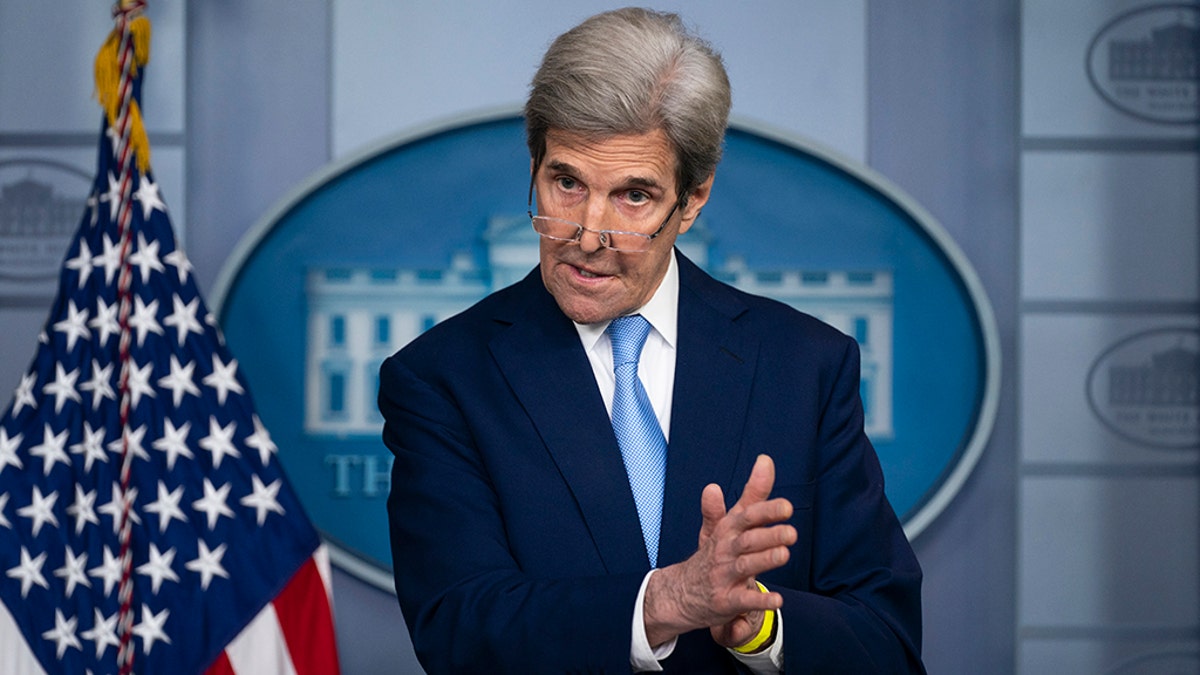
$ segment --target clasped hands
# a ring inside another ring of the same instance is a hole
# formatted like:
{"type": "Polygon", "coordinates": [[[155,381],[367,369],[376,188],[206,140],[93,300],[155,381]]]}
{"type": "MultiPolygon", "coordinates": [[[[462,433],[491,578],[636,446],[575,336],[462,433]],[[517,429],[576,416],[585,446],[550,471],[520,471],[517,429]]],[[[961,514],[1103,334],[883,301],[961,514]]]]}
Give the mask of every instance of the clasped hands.
{"type": "Polygon", "coordinates": [[[792,504],[784,498],[769,499],[775,477],[774,463],[769,456],[759,455],[737,503],[726,512],[723,493],[717,484],[706,485],[701,496],[702,524],[696,553],[684,561],[658,570],[651,576],[645,593],[644,616],[647,637],[651,646],[658,646],[685,632],[708,626],[715,641],[725,647],[736,647],[747,643],[759,632],[765,613],[782,607],[783,597],[777,592],[761,593],[755,582],[757,575],[784,565],[789,557],[789,546],[795,543],[797,536],[794,526],[782,523],[792,517],[792,504]]]}

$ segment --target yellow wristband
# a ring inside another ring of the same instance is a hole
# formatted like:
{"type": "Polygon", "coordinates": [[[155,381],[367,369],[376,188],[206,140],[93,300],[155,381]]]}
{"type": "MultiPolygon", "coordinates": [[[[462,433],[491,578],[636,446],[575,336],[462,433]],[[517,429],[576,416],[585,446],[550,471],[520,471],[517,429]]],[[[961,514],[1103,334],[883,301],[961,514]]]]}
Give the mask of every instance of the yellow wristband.
{"type": "MultiPolygon", "coordinates": [[[[731,648],[735,651],[742,654],[750,654],[757,651],[770,641],[773,636],[775,620],[775,609],[765,612],[761,627],[759,631],[754,638],[744,645],[731,648]]],[[[756,585],[763,594],[769,592],[762,584],[756,581],[756,585]]]]}

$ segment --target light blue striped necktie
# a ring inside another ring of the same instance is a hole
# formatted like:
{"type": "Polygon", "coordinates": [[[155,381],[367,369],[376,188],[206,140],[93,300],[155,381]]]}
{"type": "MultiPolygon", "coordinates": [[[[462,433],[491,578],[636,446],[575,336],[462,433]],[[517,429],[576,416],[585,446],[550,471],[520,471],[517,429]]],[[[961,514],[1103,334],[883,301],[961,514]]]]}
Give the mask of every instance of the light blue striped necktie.
{"type": "Polygon", "coordinates": [[[641,351],[650,329],[648,321],[640,315],[615,318],[606,329],[612,344],[615,384],[612,408],[612,423],[628,476],[640,520],[649,561],[652,567],[656,567],[661,523],[667,445],[660,425],[638,374],[638,363],[641,351]]]}

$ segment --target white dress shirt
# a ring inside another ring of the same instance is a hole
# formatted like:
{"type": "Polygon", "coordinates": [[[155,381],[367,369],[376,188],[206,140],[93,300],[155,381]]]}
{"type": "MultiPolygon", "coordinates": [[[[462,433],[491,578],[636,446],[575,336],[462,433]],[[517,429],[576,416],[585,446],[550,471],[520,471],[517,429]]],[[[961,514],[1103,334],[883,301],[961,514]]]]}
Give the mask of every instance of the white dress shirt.
{"type": "MultiPolygon", "coordinates": [[[[651,299],[635,312],[642,315],[650,324],[651,328],[639,358],[638,373],[665,437],[669,443],[678,332],[679,273],[676,258],[672,255],[664,277],[651,299]]],[[[590,363],[599,389],[610,417],[615,387],[611,343],[605,331],[610,321],[591,324],[574,324],[590,363]]],[[[643,613],[644,595],[652,570],[644,578],[636,601],[632,623],[631,666],[638,672],[656,672],[662,670],[659,661],[671,655],[676,643],[674,639],[656,649],[652,649],[646,636],[643,613]]],[[[777,612],[776,638],[771,647],[757,654],[745,655],[729,650],[734,656],[756,673],[768,675],[782,672],[782,614],[777,612]]]]}

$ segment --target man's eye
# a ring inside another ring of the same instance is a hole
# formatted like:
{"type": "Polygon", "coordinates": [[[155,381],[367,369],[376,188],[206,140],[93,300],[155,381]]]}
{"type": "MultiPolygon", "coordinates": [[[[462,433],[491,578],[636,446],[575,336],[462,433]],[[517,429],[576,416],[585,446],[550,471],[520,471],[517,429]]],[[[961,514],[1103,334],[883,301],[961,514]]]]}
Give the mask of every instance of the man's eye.
{"type": "Polygon", "coordinates": [[[649,200],[649,196],[647,193],[637,190],[633,190],[627,193],[627,200],[632,203],[637,204],[643,203],[649,200]]]}
{"type": "Polygon", "coordinates": [[[578,184],[576,180],[570,177],[563,176],[557,178],[556,181],[559,187],[564,190],[569,191],[574,190],[578,184]]]}

